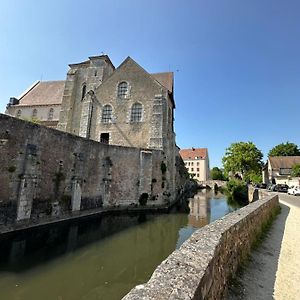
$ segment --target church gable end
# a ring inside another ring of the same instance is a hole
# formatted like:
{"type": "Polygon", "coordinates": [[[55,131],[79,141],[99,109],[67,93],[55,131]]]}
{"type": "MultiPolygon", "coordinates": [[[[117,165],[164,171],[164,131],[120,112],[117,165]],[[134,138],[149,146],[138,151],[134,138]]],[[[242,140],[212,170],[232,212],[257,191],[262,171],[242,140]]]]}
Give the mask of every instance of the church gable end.
{"type": "Polygon", "coordinates": [[[96,127],[92,134],[91,138],[99,141],[102,133],[110,133],[110,143],[120,145],[147,148],[151,148],[151,138],[154,137],[160,141],[158,147],[153,148],[162,148],[162,142],[164,126],[167,117],[168,95],[168,90],[160,83],[141,67],[132,59],[128,57],[113,73],[104,83],[95,90],[95,94],[96,102],[93,117],[96,127]],[[112,118],[110,122],[104,123],[101,118],[104,105],[112,105],[112,118]]]}

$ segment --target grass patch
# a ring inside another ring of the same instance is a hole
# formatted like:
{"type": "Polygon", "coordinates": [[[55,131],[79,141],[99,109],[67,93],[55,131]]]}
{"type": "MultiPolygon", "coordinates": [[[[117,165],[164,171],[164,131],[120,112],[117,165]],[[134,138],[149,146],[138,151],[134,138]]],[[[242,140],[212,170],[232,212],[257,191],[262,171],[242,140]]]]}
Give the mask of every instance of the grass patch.
{"type": "Polygon", "coordinates": [[[281,208],[279,204],[277,207],[273,208],[273,211],[272,209],[271,214],[268,220],[264,221],[261,226],[260,231],[257,235],[253,243],[252,244],[252,249],[256,249],[260,246],[267,234],[273,222],[277,216],[277,215],[281,213],[281,208]]]}
{"type": "MultiPolygon", "coordinates": [[[[242,280],[243,275],[249,264],[251,260],[251,253],[245,254],[247,253],[241,253],[241,260],[238,266],[236,273],[232,274],[228,282],[228,292],[242,299],[244,298],[244,289],[243,285],[242,280]]],[[[267,234],[273,222],[277,216],[281,213],[281,208],[279,204],[278,206],[272,209],[269,219],[262,223],[261,227],[254,240],[252,243],[251,248],[252,250],[258,249],[261,245],[267,234]]]]}

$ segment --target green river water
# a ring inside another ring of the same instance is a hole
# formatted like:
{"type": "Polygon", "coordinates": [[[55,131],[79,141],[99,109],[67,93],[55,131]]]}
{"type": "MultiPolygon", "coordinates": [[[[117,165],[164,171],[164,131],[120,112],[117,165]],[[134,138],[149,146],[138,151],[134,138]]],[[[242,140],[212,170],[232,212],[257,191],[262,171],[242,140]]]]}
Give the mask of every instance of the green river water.
{"type": "Polygon", "coordinates": [[[146,282],[150,277],[156,267],[173,251],[177,248],[197,229],[215,220],[236,209],[228,204],[225,197],[221,194],[216,195],[211,192],[200,191],[189,203],[190,213],[173,212],[161,215],[126,216],[122,215],[114,216],[105,216],[69,224],[54,225],[49,228],[31,230],[11,236],[0,239],[0,300],[105,300],[120,299],[136,285],[146,282]]]}

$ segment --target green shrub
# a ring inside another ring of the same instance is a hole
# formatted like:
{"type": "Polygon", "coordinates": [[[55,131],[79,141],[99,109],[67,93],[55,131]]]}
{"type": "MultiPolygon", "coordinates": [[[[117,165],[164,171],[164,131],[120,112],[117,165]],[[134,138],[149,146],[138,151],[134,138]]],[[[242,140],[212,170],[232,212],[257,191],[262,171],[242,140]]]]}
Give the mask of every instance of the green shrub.
{"type": "Polygon", "coordinates": [[[162,160],[161,165],[162,166],[160,166],[162,174],[165,174],[167,169],[167,166],[166,165],[162,160]]]}
{"type": "Polygon", "coordinates": [[[227,193],[229,197],[232,197],[233,199],[234,200],[241,204],[247,204],[248,202],[248,188],[246,183],[240,180],[234,179],[228,181],[225,189],[225,193],[227,193]]]}
{"type": "Polygon", "coordinates": [[[149,197],[148,193],[144,193],[140,195],[139,202],[141,206],[145,206],[147,204],[148,198],[149,197]]]}
{"type": "Polygon", "coordinates": [[[7,171],[8,169],[8,172],[12,173],[15,172],[16,168],[15,166],[12,166],[8,167],[7,171]]]}

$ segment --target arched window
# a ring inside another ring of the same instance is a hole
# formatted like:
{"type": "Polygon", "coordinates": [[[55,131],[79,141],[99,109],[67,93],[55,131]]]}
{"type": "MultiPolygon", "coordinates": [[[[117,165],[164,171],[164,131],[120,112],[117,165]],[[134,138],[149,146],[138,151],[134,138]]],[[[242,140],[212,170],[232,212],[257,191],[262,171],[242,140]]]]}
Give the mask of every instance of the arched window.
{"type": "Polygon", "coordinates": [[[83,100],[86,94],[86,85],[85,83],[82,87],[82,93],[81,100],[83,100]]]}
{"type": "Polygon", "coordinates": [[[102,114],[102,123],[109,123],[110,119],[111,121],[112,115],[112,107],[110,105],[106,105],[103,107],[102,114]]]}
{"type": "Polygon", "coordinates": [[[131,112],[131,116],[130,121],[133,122],[141,122],[142,118],[142,104],[138,103],[136,103],[132,105],[131,112]]]}
{"type": "Polygon", "coordinates": [[[37,109],[33,109],[32,114],[32,118],[37,118],[37,109]]]}
{"type": "Polygon", "coordinates": [[[51,120],[49,121],[53,120],[54,110],[55,109],[51,108],[50,109],[48,113],[48,120],[51,120]]]}
{"type": "Polygon", "coordinates": [[[20,108],[18,111],[17,109],[16,117],[19,118],[21,117],[22,110],[21,112],[20,108]]]}
{"type": "Polygon", "coordinates": [[[118,89],[118,93],[117,93],[119,98],[126,98],[126,97],[128,94],[128,86],[127,82],[121,82],[120,84],[119,82],[118,89]]]}

